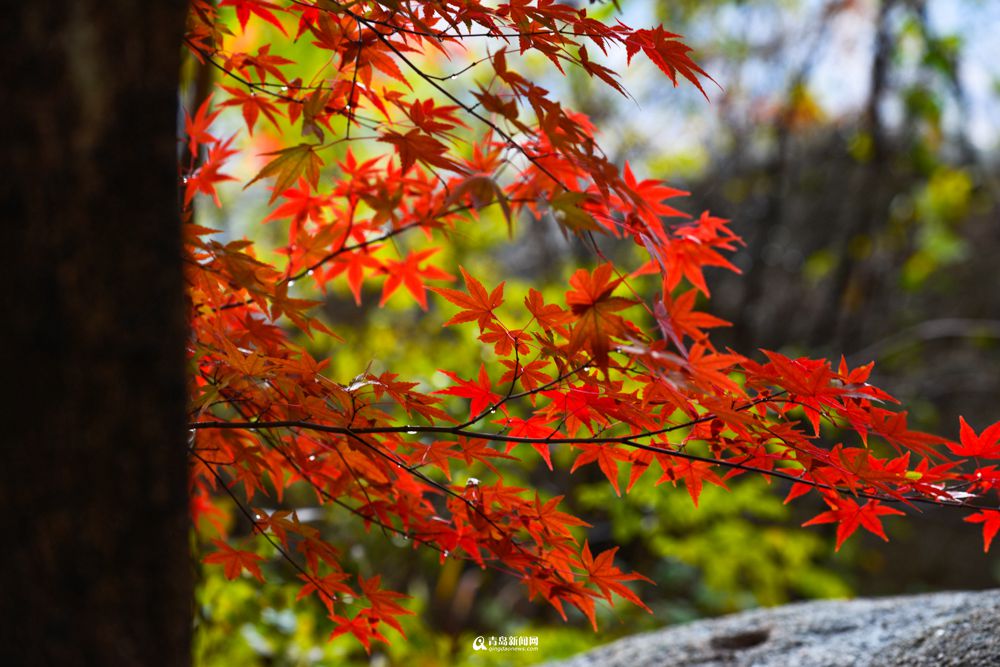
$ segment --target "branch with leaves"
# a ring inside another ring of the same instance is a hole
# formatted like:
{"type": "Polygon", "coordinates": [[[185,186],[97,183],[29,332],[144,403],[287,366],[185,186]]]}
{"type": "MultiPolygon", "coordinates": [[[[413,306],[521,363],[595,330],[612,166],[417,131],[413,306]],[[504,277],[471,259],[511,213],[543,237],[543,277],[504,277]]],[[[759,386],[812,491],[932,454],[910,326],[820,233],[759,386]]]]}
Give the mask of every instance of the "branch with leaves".
{"type": "MultiPolygon", "coordinates": [[[[912,430],[888,393],[868,383],[872,368],[768,352],[759,360],[714,346],[710,331],[728,324],[702,309],[710,294],[705,269],[738,270],[727,258],[742,242],[725,221],[708,213],[691,218],[672,205],[683,193],[609,161],[594,138],[596,127],[516,70],[525,57],[538,53],[561,73],[568,64],[625,95],[617,74],[595,57],[616,47],[648,58],[675,86],[682,77],[702,92],[706,77],[678,36],[661,28],[640,30],[598,22],[581,9],[547,0],[497,4],[232,0],[193,0],[186,44],[194,60],[221,73],[218,91],[185,118],[186,161],[177,174],[184,206],[191,335],[189,347],[192,509],[196,519],[212,518],[211,495],[224,494],[304,582],[301,594],[318,596],[333,623],[332,637],[350,633],[368,649],[407,612],[379,579],[349,574],[338,549],[290,509],[252,510],[295,486],[380,528],[451,557],[504,571],[564,615],[568,604],[596,623],[596,603],[621,598],[645,608],[629,584],[646,578],[614,566],[615,548],[595,555],[580,534],[586,523],[559,508],[562,497],[505,485],[504,472],[537,454],[549,469],[572,458],[571,472],[594,464],[620,496],[658,467],[658,483],[684,484],[696,505],[703,487],[750,473],[790,482],[788,500],[817,493],[830,509],[807,523],[836,523],[837,547],[860,526],[885,539],[881,518],[924,503],[957,507],[982,526],[986,549],[999,528],[1000,422],[978,433],[962,421],[958,442],[912,430]],[[336,324],[323,321],[315,300],[293,296],[305,280],[314,292],[345,286],[359,307],[372,284],[381,282],[379,306],[404,297],[426,312],[457,309],[443,324],[474,335],[483,351],[480,369],[440,368],[448,386],[432,392],[390,370],[338,381],[301,341],[316,337],[337,341],[336,324]],[[574,271],[560,300],[533,289],[508,303],[505,284],[484,285],[473,268],[439,265],[441,247],[490,209],[499,210],[511,236],[517,219],[549,217],[593,252],[593,265],[574,271]],[[225,209],[226,165],[250,151],[263,133],[269,136],[263,164],[243,189],[270,187],[264,222],[282,225],[281,268],[248,240],[219,241],[194,216],[194,203],[210,198],[225,209]],[[245,131],[220,137],[218,118],[225,108],[239,109],[245,131]],[[642,252],[641,262],[610,261],[603,248],[616,243],[642,252]],[[436,63],[459,59],[469,64],[436,74],[436,63]],[[450,287],[459,272],[465,289],[450,287]],[[223,17],[234,6],[235,24],[223,17]]],[[[218,538],[204,562],[223,566],[226,577],[262,576],[258,555],[218,538]]]]}

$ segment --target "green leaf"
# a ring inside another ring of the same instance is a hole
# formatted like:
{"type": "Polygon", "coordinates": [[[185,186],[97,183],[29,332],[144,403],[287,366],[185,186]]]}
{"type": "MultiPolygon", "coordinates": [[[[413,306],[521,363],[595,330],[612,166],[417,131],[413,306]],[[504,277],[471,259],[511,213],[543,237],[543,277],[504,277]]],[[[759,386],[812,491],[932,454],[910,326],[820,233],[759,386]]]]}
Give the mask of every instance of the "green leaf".
{"type": "Polygon", "coordinates": [[[577,234],[587,230],[599,231],[601,228],[593,217],[579,206],[586,199],[588,194],[579,192],[564,191],[553,198],[550,202],[550,207],[557,222],[563,227],[568,229],[577,234]]]}
{"type": "Polygon", "coordinates": [[[276,177],[271,197],[268,203],[273,203],[279,195],[293,185],[303,173],[313,187],[317,185],[320,170],[323,165],[323,161],[315,151],[315,145],[302,143],[293,147],[265,154],[269,156],[278,156],[273,160],[265,165],[255,177],[245,185],[244,189],[261,179],[272,176],[276,177]]]}

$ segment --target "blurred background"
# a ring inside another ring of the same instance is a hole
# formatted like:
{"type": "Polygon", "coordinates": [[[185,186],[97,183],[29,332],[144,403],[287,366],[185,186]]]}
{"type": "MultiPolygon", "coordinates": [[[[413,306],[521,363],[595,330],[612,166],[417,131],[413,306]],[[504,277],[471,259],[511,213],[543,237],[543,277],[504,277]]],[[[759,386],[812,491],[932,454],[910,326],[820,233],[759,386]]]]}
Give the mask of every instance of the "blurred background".
{"type": "MultiPolygon", "coordinates": [[[[908,405],[914,427],[955,437],[960,413],[978,430],[1000,418],[1000,39],[1000,2],[980,0],[619,0],[623,21],[631,27],[662,23],[694,47],[694,57],[719,85],[706,85],[710,103],[689,85],[673,89],[651,63],[635,61],[626,72],[623,53],[609,56],[633,98],[625,99],[574,71],[559,79],[529,59],[523,66],[596,124],[605,151],[637,172],[691,192],[677,207],[730,218],[747,245],[732,258],[743,275],[710,272],[711,312],[734,323],[714,340],[749,355],[759,348],[859,363],[876,360],[873,381],[908,405]]],[[[196,653],[200,665],[372,664],[377,665],[527,664],[562,657],[627,634],[671,623],[801,599],[993,587],[1000,583],[1000,556],[983,555],[980,532],[951,510],[931,510],[886,524],[891,541],[858,534],[835,554],[832,527],[798,528],[823,508],[809,502],[783,506],[787,485],[739,477],[728,493],[707,487],[696,511],[685,491],[645,479],[620,500],[595,468],[568,475],[567,459],[554,452],[555,473],[534,461],[504,474],[508,485],[538,487],[546,495],[565,495],[568,508],[594,525],[587,534],[595,551],[619,545],[618,566],[648,575],[656,584],[635,587],[654,614],[625,605],[600,609],[598,634],[578,615],[565,623],[547,606],[527,602],[519,582],[385,536],[344,513],[311,508],[308,494],[285,499],[322,519],[322,529],[366,577],[381,571],[387,586],[409,593],[415,615],[404,620],[407,638],[376,646],[370,659],[350,637],[326,643],[330,627],[319,607],[293,603],[298,585],[276,560],[264,587],[248,580],[225,581],[217,568],[202,568],[196,653]],[[539,653],[474,654],[474,636],[519,634],[539,636],[539,653]]],[[[320,296],[303,284],[302,296],[324,299],[323,310],[346,344],[310,343],[315,355],[331,358],[333,376],[346,381],[369,367],[444,386],[438,366],[477,368],[488,352],[462,327],[441,330],[440,303],[428,315],[399,298],[379,310],[377,286],[357,306],[347,289],[320,296]]],[[[470,266],[486,285],[507,279],[509,295],[533,286],[561,299],[567,275],[592,257],[548,220],[520,220],[512,241],[499,215],[484,211],[482,222],[462,228],[436,259],[441,267],[470,266]]],[[[204,223],[278,248],[284,237],[278,224],[255,230],[267,193],[221,215],[201,206],[204,223]]],[[[608,3],[591,3],[588,11],[611,19],[618,10],[608,3]]]]}

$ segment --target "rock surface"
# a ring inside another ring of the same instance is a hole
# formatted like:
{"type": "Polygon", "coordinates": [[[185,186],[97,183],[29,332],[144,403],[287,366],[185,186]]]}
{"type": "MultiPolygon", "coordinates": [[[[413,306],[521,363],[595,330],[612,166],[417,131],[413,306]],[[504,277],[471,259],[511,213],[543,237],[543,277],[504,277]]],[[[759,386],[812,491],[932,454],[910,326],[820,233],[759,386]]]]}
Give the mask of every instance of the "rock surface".
{"type": "Polygon", "coordinates": [[[716,619],[699,621],[622,639],[565,661],[550,663],[547,667],[643,667],[647,666],[752,667],[925,667],[1000,667],[1000,590],[977,592],[954,592],[890,598],[808,602],[746,612],[716,619]]]}

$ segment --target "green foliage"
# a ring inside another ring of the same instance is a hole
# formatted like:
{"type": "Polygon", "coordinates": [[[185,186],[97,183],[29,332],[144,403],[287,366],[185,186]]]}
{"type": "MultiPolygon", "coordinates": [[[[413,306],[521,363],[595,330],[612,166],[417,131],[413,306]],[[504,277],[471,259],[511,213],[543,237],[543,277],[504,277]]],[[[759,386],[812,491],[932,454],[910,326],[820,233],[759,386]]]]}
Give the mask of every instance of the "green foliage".
{"type": "Polygon", "coordinates": [[[928,277],[938,270],[962,260],[966,255],[967,247],[957,227],[967,213],[972,193],[972,180],[963,169],[941,166],[934,171],[928,181],[920,187],[915,196],[914,222],[917,229],[916,240],[916,250],[903,267],[902,280],[906,288],[917,289],[923,286],[928,277]]]}

